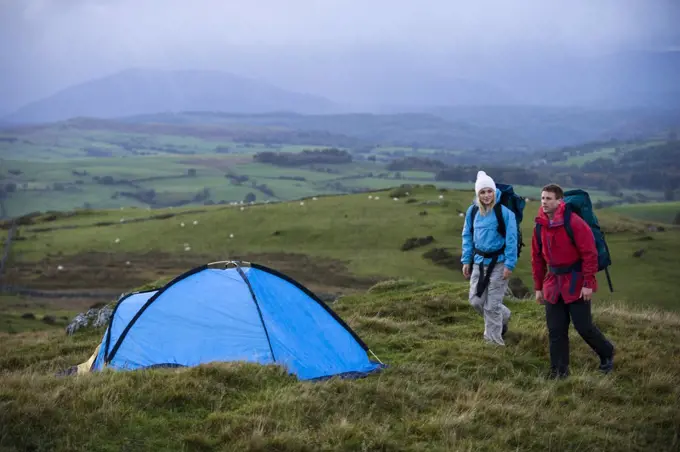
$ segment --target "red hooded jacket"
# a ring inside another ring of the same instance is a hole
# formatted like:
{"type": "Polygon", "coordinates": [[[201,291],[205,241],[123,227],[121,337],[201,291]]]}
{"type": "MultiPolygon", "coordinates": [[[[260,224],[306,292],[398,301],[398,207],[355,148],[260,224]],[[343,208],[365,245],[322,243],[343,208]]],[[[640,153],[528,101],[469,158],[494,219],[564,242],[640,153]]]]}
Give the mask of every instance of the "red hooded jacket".
{"type": "Polygon", "coordinates": [[[541,207],[535,220],[537,224],[541,224],[541,233],[542,247],[540,251],[535,232],[532,237],[532,268],[535,291],[542,290],[544,301],[555,304],[561,296],[565,303],[570,303],[579,299],[582,287],[591,288],[595,293],[597,286],[596,273],[598,269],[598,256],[594,236],[588,224],[576,214],[570,215],[570,222],[576,245],[575,248],[564,226],[564,217],[565,203],[561,201],[551,221],[541,207]],[[556,274],[550,271],[548,267],[562,268],[569,267],[581,260],[581,269],[563,274],[556,274]]]}

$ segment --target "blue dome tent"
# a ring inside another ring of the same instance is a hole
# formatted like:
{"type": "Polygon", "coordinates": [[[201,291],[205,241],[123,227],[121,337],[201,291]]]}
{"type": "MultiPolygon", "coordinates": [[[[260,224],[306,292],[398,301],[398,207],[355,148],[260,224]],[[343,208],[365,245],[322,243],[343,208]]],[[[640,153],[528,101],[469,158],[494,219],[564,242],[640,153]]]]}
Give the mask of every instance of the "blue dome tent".
{"type": "Polygon", "coordinates": [[[159,367],[189,367],[211,362],[239,361],[281,365],[303,381],[335,376],[350,377],[364,376],[383,367],[381,362],[369,359],[367,346],[335,312],[310,291],[289,277],[262,265],[237,261],[225,261],[203,265],[180,275],[159,289],[132,293],[121,298],[115,308],[101,342],[87,364],[87,371],[100,371],[104,369],[129,370],[159,367]]]}

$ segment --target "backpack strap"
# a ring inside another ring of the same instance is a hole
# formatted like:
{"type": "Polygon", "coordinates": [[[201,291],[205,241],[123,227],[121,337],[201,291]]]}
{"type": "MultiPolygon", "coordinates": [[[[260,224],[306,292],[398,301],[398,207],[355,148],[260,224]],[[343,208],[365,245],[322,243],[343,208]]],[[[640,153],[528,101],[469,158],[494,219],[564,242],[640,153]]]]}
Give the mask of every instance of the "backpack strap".
{"type": "Polygon", "coordinates": [[[536,223],[535,228],[535,235],[537,240],[539,251],[540,252],[542,252],[542,237],[541,233],[542,229],[542,225],[540,223],[536,223]]]}
{"type": "Polygon", "coordinates": [[[474,223],[476,215],[479,209],[479,208],[476,204],[474,205],[473,205],[470,217],[470,233],[472,236],[474,242],[474,223]]]}
{"type": "Polygon", "coordinates": [[[574,236],[573,230],[571,225],[571,221],[572,209],[569,204],[565,207],[564,216],[564,226],[567,233],[574,247],[578,249],[574,236]]]}
{"type": "Polygon", "coordinates": [[[499,234],[504,238],[506,237],[506,227],[502,211],[502,205],[500,204],[495,204],[493,209],[496,216],[498,227],[497,229],[499,234]]]}

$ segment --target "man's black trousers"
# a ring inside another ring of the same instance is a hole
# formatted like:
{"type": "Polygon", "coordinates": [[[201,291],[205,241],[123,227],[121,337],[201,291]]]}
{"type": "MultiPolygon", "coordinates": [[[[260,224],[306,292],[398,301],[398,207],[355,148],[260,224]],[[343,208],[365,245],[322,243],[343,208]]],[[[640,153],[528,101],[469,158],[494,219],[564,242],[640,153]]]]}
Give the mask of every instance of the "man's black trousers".
{"type": "Polygon", "coordinates": [[[551,368],[559,373],[568,373],[569,365],[569,341],[568,332],[571,319],[577,332],[583,339],[595,352],[600,358],[601,362],[611,357],[613,353],[613,346],[592,322],[591,303],[582,299],[565,305],[561,296],[555,305],[545,301],[546,320],[549,333],[551,368]]]}

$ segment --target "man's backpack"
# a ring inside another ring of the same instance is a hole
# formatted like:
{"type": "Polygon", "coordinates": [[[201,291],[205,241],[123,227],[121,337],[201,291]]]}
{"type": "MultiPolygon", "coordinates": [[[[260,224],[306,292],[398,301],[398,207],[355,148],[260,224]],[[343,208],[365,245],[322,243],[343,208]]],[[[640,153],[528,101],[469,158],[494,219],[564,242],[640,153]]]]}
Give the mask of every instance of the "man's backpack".
{"type": "MultiPolygon", "coordinates": [[[[565,210],[564,215],[564,223],[565,229],[573,244],[576,248],[576,244],[570,222],[571,214],[575,214],[582,218],[589,226],[593,233],[598,254],[598,272],[604,270],[609,284],[610,291],[613,292],[613,289],[608,267],[612,265],[611,256],[605,238],[593,209],[592,203],[588,192],[580,189],[575,189],[564,193],[565,210]]],[[[542,246],[541,231],[541,225],[537,223],[535,232],[539,248],[540,250],[542,246]]]]}
{"type": "MultiPolygon", "coordinates": [[[[518,237],[517,244],[518,248],[517,253],[519,258],[523,246],[522,233],[520,225],[523,218],[523,211],[526,204],[525,199],[514,192],[512,185],[500,184],[496,184],[497,189],[501,191],[501,197],[500,202],[495,203],[494,210],[498,224],[498,232],[502,237],[506,238],[506,227],[502,212],[502,205],[514,212],[517,226],[518,237]]],[[[470,233],[474,234],[474,223],[475,217],[480,208],[475,204],[471,212],[471,224],[470,233]]]]}

